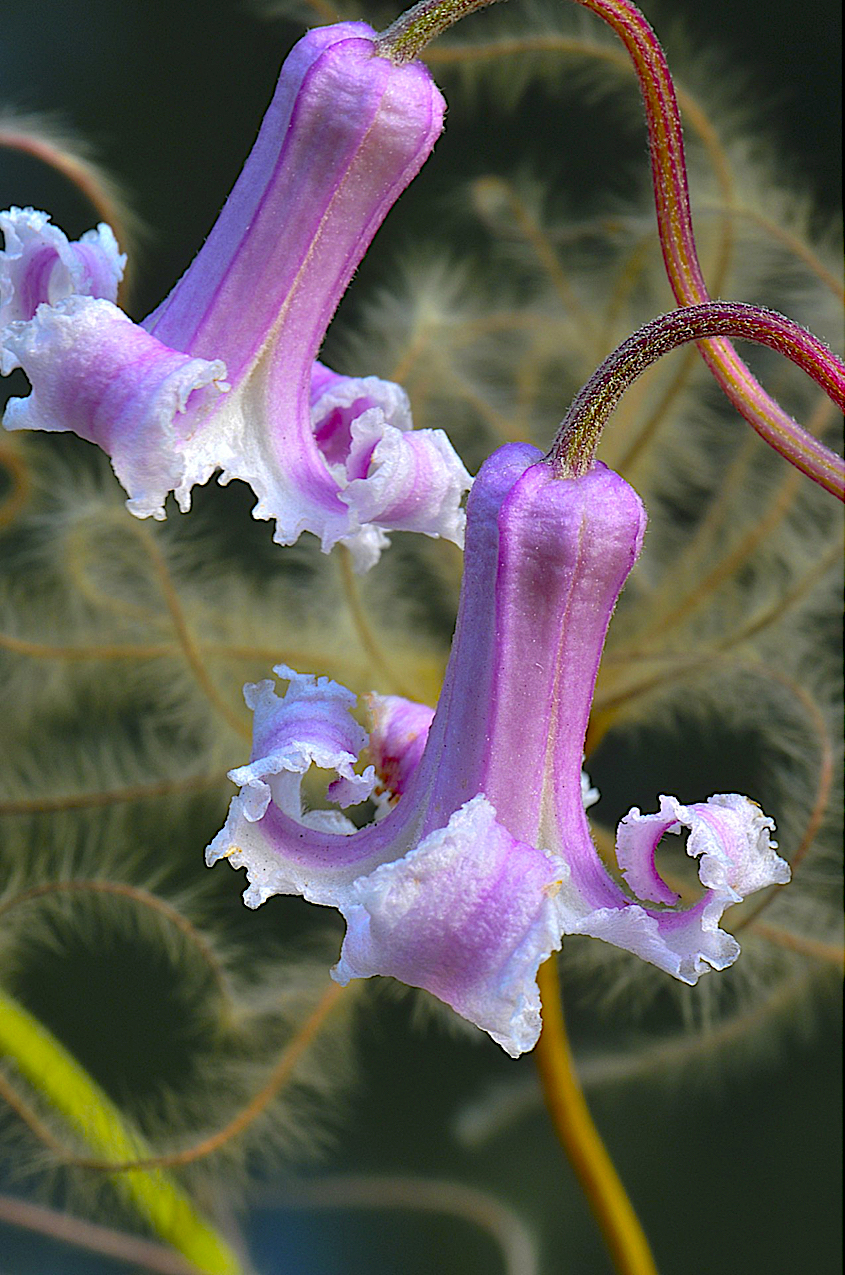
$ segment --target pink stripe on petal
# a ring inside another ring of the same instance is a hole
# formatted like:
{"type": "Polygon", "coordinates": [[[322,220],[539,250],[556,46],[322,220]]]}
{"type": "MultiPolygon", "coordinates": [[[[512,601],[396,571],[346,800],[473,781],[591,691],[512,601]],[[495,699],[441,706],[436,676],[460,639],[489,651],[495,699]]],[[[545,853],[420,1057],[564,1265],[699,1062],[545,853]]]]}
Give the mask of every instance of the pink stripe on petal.
{"type": "MultiPolygon", "coordinates": [[[[191,488],[220,470],[221,482],[246,481],[257,495],[254,516],[275,520],[277,542],[291,544],[306,530],[318,536],[325,551],[341,540],[349,541],[360,567],[371,565],[388,542],[380,525],[363,526],[339,495],[348,479],[344,466],[339,479],[332,467],[343,460],[351,418],[327,423],[326,433],[315,438],[311,417],[312,369],[328,325],[349,280],[393,202],[422,166],[442,129],[445,102],[421,62],[398,66],[376,53],[375,33],[363,23],[344,23],[307,33],[287,58],[254,149],[202,250],[170,295],[141,326],[177,359],[193,358],[195,367],[225,364],[230,393],[196,411],[179,441],[179,464],[168,455],[160,459],[151,494],[130,492],[133,511],[161,513],[164,490],[175,490],[181,509],[189,508],[191,488]]],[[[38,303],[89,292],[115,294],[104,264],[109,233],[104,227],[71,246],[44,214],[15,210],[5,216],[7,245],[0,274],[1,300],[8,322],[32,320],[38,303]]],[[[72,430],[109,448],[105,421],[84,419],[84,395],[57,389],[57,405],[76,409],[51,427],[72,430]]],[[[137,467],[114,455],[115,470],[137,485],[137,467]]],[[[16,365],[11,343],[0,340],[3,371],[16,365]]],[[[16,415],[16,427],[40,427],[38,411],[16,415]]],[[[70,366],[66,340],[56,356],[61,370],[70,366]]],[[[157,446],[154,432],[137,449],[157,446]]],[[[360,477],[369,469],[370,459],[360,458],[360,477]]],[[[323,382],[340,380],[326,370],[323,382]]]]}
{"type": "MultiPolygon", "coordinates": [[[[244,687],[245,702],[254,712],[254,738],[251,763],[230,772],[230,779],[246,788],[242,810],[245,818],[254,823],[263,816],[272,797],[279,809],[295,820],[309,822],[302,805],[301,779],[311,766],[336,772],[337,777],[328,790],[329,799],[344,807],[368,799],[375,779],[372,767],[360,775],[354,771],[355,763],[367,740],[367,734],[351,715],[356,699],[353,693],[329,679],[297,674],[282,664],[273,671],[290,682],[284,697],[277,697],[272,680],[244,687]]],[[[347,825],[334,819],[338,831],[347,825]]]]}
{"type": "Polygon", "coordinates": [[[385,864],[352,885],[348,902],[340,906],[348,925],[339,963],[331,973],[340,984],[377,974],[390,975],[410,985],[425,988],[488,1033],[513,1057],[534,1046],[540,1031],[540,1000],[535,978],[540,963],[561,944],[552,900],[559,874],[557,866],[540,851],[515,839],[496,820],[494,809],[482,796],[454,813],[446,828],[432,833],[401,860],[385,864]]]}
{"type": "MultiPolygon", "coordinates": [[[[330,319],[354,271],[389,208],[423,163],[441,130],[445,104],[425,67],[418,63],[398,67],[375,54],[375,34],[362,23],[346,23],[308,33],[289,56],[254,149],[212,233],[190,269],[145,326],[173,347],[225,360],[233,390],[218,419],[209,421],[187,454],[187,474],[206,474],[215,461],[223,470],[223,480],[245,480],[259,497],[253,516],[275,520],[277,542],[292,543],[305,529],[319,536],[324,550],[358,531],[358,525],[338,496],[341,486],[331,469],[344,445],[330,425],[319,446],[312,427],[312,369],[330,319]]],[[[364,534],[366,566],[376,559],[385,537],[364,534]]]]}
{"type": "Polygon", "coordinates": [[[133,323],[110,301],[73,295],[53,306],[41,305],[31,321],[11,324],[6,335],[7,350],[22,365],[33,387],[29,397],[9,400],[4,420],[5,428],[72,431],[109,453],[115,472],[129,495],[128,508],[139,517],[163,517],[163,502],[182,474],[181,439],[211,411],[223,388],[219,383],[225,372],[223,365],[183,355],[168,349],[133,323]]]}
{"type": "MultiPolygon", "coordinates": [[[[513,1055],[533,1046],[540,1028],[536,969],[565,934],[591,935],[622,947],[687,983],[734,962],[740,945],[718,926],[725,909],[751,890],[789,879],[768,835],[772,824],[751,801],[731,794],[689,807],[665,797],[656,816],[632,811],[620,829],[620,862],[634,890],[665,905],[675,898],[654,871],[653,851],[663,832],[689,827],[688,853],[699,858],[704,896],[690,908],[659,907],[630,895],[609,876],[592,843],[583,807],[594,795],[581,771],[584,735],[600,652],[616,598],[639,550],[645,519],[639,499],[623,480],[599,464],[582,478],[558,479],[527,445],[502,447],[482,468],[469,498],[464,577],[455,638],[436,714],[402,699],[374,697],[370,755],[401,800],[377,822],[343,837],[330,825],[303,827],[274,793],[251,813],[247,787],[233,801],[227,826],[208,850],[209,863],[221,857],[247,869],[250,884],[244,899],[253,907],[274,893],[294,893],[341,910],[349,927],[335,975],[341,982],[382,973],[430,991],[487,1032],[513,1055]]],[[[296,727],[306,741],[319,729],[321,684],[313,684],[309,714],[296,727]]],[[[250,778],[250,767],[231,775],[241,783],[250,778]]],[[[333,684],[324,684],[328,699],[341,693],[333,684]]],[[[266,730],[258,714],[256,738],[266,730]]]]}
{"type": "Polygon", "coordinates": [[[6,244],[0,254],[0,346],[3,346],[3,331],[9,323],[31,320],[41,303],[53,304],[73,294],[98,297],[114,302],[127,258],[120,253],[111,229],[104,223],[83,235],[79,242],[69,242],[63,231],[51,224],[48,215],[31,209],[12,208],[0,214],[0,227],[6,244]]]}

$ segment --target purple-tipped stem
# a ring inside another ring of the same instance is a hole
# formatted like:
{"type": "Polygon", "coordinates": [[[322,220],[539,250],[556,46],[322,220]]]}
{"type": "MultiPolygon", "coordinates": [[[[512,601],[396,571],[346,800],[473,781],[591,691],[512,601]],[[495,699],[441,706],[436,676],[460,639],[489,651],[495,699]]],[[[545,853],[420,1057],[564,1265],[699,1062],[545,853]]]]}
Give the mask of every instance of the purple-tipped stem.
{"type": "Polygon", "coordinates": [[[603,427],[624,392],[642,372],[665,354],[687,343],[714,337],[745,339],[779,351],[813,378],[841,410],[845,410],[845,364],[813,334],[776,312],[740,303],[716,301],[674,310],[647,323],[609,355],[577,395],[562,422],[548,457],[560,477],[579,477],[590,469],[603,427]]]}
{"type": "MultiPolygon", "coordinates": [[[[685,307],[707,303],[710,298],[697,255],[688,190],[681,120],[672,78],[662,47],[645,17],[630,0],[574,0],[603,19],[622,40],[634,63],[646,111],[659,234],[669,281],[677,301],[685,307]]],[[[766,442],[823,488],[845,501],[845,461],[801,426],[765,391],[727,340],[721,339],[700,345],[701,355],[730,401],[766,442]]]]}
{"type": "MultiPolygon", "coordinates": [[[[631,0],[574,0],[606,22],[621,39],[631,57],[639,82],[646,113],[659,237],[670,284],[680,306],[696,306],[711,301],[697,255],[687,181],[681,119],[671,74],[662,47],[646,18],[631,0]]],[[[845,501],[845,461],[794,420],[762,387],[726,338],[705,341],[699,346],[702,357],[729,400],[767,443],[823,488],[845,501]]],[[[419,56],[426,45],[460,18],[496,0],[422,0],[377,37],[378,53],[399,64],[419,56]]]]}

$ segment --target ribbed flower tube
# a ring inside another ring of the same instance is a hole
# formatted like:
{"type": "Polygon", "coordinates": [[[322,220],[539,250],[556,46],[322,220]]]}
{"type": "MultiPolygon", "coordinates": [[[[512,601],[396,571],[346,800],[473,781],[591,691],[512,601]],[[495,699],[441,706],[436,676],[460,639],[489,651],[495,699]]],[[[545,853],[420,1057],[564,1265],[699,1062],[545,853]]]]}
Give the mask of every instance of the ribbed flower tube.
{"type": "Polygon", "coordinates": [[[634,489],[600,463],[581,476],[561,479],[535,448],[516,443],[499,449],[482,467],[469,498],[464,572],[456,633],[440,699],[420,757],[426,711],[401,701],[375,702],[373,748],[361,748],[363,732],[351,714],[354,696],[332,682],[277,669],[291,684],[282,699],[269,681],[246,689],[256,714],[253,759],[230,776],[240,787],[225,826],[206,852],[209,864],[223,858],[248,871],[247,904],[255,907],[274,893],[295,893],[343,912],[348,929],[334,976],[341,982],[383,973],[435,993],[514,1055],[534,1046],[541,1027],[536,970],[567,933],[591,934],[628,949],[687,983],[733,962],[740,947],[718,924],[726,907],[765,884],[788,881],[789,871],[768,836],[773,823],[747,798],[728,793],[689,807],[665,797],[656,816],[632,810],[619,827],[620,866],[630,891],[613,880],[595,850],[584,811],[581,765],[587,722],[604,639],[619,592],[638,555],[646,516],[634,489]],[[312,763],[338,773],[328,795],[340,805],[360,801],[395,777],[398,803],[360,831],[338,811],[306,811],[300,793],[301,777],[312,763]],[[664,834],[688,829],[687,853],[700,859],[701,900],[683,909],[656,872],[653,852],[664,834]],[[375,768],[351,770],[359,754],[375,768]]]}
{"type": "Polygon", "coordinates": [[[328,325],[346,286],[388,211],[423,164],[441,131],[445,105],[425,66],[417,62],[399,67],[377,54],[374,32],[363,23],[343,23],[309,32],[288,56],[253,150],[202,250],[170,294],[140,327],[129,326],[113,303],[116,289],[103,283],[113,241],[69,243],[44,215],[17,209],[3,215],[8,247],[0,255],[0,284],[7,321],[0,331],[4,373],[20,364],[33,383],[29,398],[12,400],[5,419],[6,428],[72,430],[106,450],[138,516],[164,517],[164,498],[173,490],[182,509],[189,508],[191,488],[220,470],[223,483],[235,478],[248,482],[258,498],[254,516],[276,520],[276,540],[291,544],[305,530],[318,536],[325,551],[340,540],[348,544],[362,569],[376,561],[389,529],[416,530],[461,541],[464,521],[460,503],[470,478],[442,431],[413,431],[406,399],[399,388],[372,378],[342,378],[313,366],[328,325]],[[331,422],[341,409],[347,413],[342,448],[331,422]],[[47,272],[58,247],[64,273],[57,288],[56,271],[47,272]]]}

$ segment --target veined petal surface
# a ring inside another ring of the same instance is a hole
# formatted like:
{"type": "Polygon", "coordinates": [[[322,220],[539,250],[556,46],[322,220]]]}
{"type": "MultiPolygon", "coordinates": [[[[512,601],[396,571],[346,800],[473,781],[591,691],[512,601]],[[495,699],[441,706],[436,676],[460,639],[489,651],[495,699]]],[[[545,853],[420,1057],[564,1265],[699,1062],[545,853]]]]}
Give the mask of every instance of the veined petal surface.
{"type": "Polygon", "coordinates": [[[547,854],[514,838],[496,821],[494,808],[481,795],[454,813],[444,829],[431,833],[402,859],[381,866],[352,884],[348,902],[341,907],[348,928],[334,978],[344,985],[354,978],[383,974],[431,992],[488,1033],[514,1058],[535,1044],[540,1032],[540,1000],[535,978],[540,964],[561,942],[553,900],[561,870],[547,854]]]}
{"type": "MultiPolygon", "coordinates": [[[[359,570],[372,566],[387,543],[386,529],[417,530],[461,541],[464,517],[460,504],[470,478],[446,438],[434,430],[403,441],[412,424],[403,392],[382,382],[368,386],[368,403],[344,402],[349,440],[337,469],[338,435],[315,436],[313,367],[326,330],[345,288],[390,207],[422,166],[442,129],[445,103],[422,62],[398,66],[378,55],[374,31],[355,21],[309,31],[287,57],[258,139],[210,235],[182,279],[141,327],[157,345],[126,333],[120,356],[113,326],[110,359],[121,362],[121,381],[129,354],[169,351],[182,366],[214,367],[213,380],[227,383],[229,394],[209,396],[172,439],[156,418],[145,435],[144,413],[131,414],[131,438],[104,426],[107,404],[61,385],[87,357],[92,311],[64,309],[62,323],[38,318],[38,308],[89,295],[113,301],[123,261],[106,226],[71,244],[44,214],[18,209],[2,215],[7,245],[0,257],[2,371],[19,366],[44,390],[45,364],[53,356],[50,428],[75,432],[107,449],[137,515],[162,517],[166,492],[174,491],[181,509],[189,509],[192,489],[220,471],[220,482],[243,479],[257,495],[254,516],[275,520],[277,542],[291,544],[306,530],[318,536],[325,552],[338,542],[348,543],[359,570]],[[161,452],[148,483],[141,453],[161,452]],[[66,318],[80,315],[78,354],[66,318]],[[38,322],[37,332],[23,336],[15,325],[38,322]],[[84,414],[87,402],[98,419],[84,414]]],[[[34,404],[7,417],[9,428],[45,428],[46,415],[34,404]]],[[[322,368],[321,390],[343,398],[342,379],[322,368]]],[[[130,420],[117,402],[114,420],[130,420]]]]}
{"type": "MultiPolygon", "coordinates": [[[[2,334],[8,324],[32,319],[40,303],[53,304],[71,295],[93,296],[114,302],[126,263],[126,254],[121,254],[111,228],[105,222],[85,233],[78,241],[71,243],[59,228],[51,224],[47,214],[28,208],[13,208],[0,213],[0,229],[4,237],[4,248],[0,252],[0,347],[3,343],[2,334]]],[[[3,374],[12,369],[4,366],[3,374]]]]}
{"type": "Polygon", "coordinates": [[[4,419],[5,428],[74,432],[109,453],[115,473],[129,495],[128,508],[139,517],[164,518],[164,498],[177,484],[182,471],[181,454],[193,431],[200,428],[226,390],[224,364],[178,353],[161,344],[107,300],[73,295],[53,305],[40,305],[32,321],[9,324],[5,338],[7,350],[26,370],[33,388],[29,397],[9,400],[4,419]]]}
{"type": "MultiPolygon", "coordinates": [[[[637,557],[646,523],[642,504],[627,483],[600,464],[579,479],[558,479],[533,447],[509,445],[490,458],[475,481],[468,501],[465,567],[455,638],[436,714],[398,697],[372,697],[373,730],[367,752],[395,803],[377,821],[344,837],[301,827],[275,798],[263,802],[257,823],[242,814],[245,792],[234,799],[227,828],[209,849],[209,861],[224,856],[248,871],[247,903],[256,904],[274,892],[293,892],[340,909],[348,925],[336,979],[387,974],[434,993],[515,1055],[534,1046],[540,1029],[536,968],[567,934],[592,935],[626,949],[687,983],[736,959],[740,946],[718,926],[725,909],[752,890],[788,881],[789,871],[768,835],[773,823],[749,800],[732,794],[689,806],[664,797],[655,816],[633,810],[619,828],[619,857],[631,893],[612,878],[593,845],[584,809],[596,797],[581,769],[588,715],[603,641],[619,593],[637,557]],[[699,859],[703,897],[683,908],[654,869],[654,850],[662,835],[689,828],[688,853],[699,859]]],[[[260,713],[256,717],[257,739],[268,728],[260,713]]],[[[250,767],[232,777],[248,782],[250,767]]]]}

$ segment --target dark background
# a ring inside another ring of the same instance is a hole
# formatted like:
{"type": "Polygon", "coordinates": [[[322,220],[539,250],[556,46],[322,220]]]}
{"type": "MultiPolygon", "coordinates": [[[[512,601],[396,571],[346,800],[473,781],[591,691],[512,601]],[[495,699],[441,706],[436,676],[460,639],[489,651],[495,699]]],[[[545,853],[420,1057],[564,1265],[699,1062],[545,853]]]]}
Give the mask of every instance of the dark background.
{"type": "MultiPolygon", "coordinates": [[[[41,0],[37,5],[5,0],[0,7],[0,96],[22,110],[56,112],[94,145],[101,160],[125,187],[146,227],[132,312],[142,316],[161,299],[206,234],[251,144],[283,56],[298,33],[292,23],[260,21],[253,10],[232,2],[194,3],[159,0],[41,0]]],[[[835,1023],[809,1044],[787,1043],[767,1066],[737,1071],[667,1099],[660,1085],[605,1091],[594,1097],[595,1114],[652,1239],[662,1275],[704,1275],[727,1266],[738,1275],[787,1275],[799,1269],[822,1275],[841,1269],[839,1144],[830,1131],[840,1127],[839,1036],[835,1023]]],[[[333,1171],[417,1173],[460,1178],[499,1193],[542,1235],[543,1275],[601,1275],[610,1269],[581,1197],[539,1112],[476,1153],[462,1150],[443,1133],[460,1104],[476,1095],[480,1082],[532,1075],[530,1058],[515,1065],[491,1048],[472,1049],[437,1032],[427,1035],[411,1027],[406,1006],[386,1007],[364,1034],[362,1079],[352,1091],[327,1168],[333,1171]]],[[[791,182],[810,197],[821,221],[836,215],[841,184],[841,10],[835,0],[707,0],[664,0],[644,6],[671,54],[676,25],[683,25],[689,46],[722,49],[727,63],[742,68],[756,120],[773,140],[791,182]]],[[[371,1270],[415,1275],[440,1270],[471,1274],[500,1269],[488,1240],[463,1224],[424,1216],[354,1213],[306,1214],[267,1209],[246,1224],[257,1269],[270,1275],[348,1275],[371,1270]]],[[[468,112],[454,108],[434,161],[391,216],[355,286],[347,313],[415,234],[430,234],[432,205],[446,200],[455,181],[502,166],[504,157],[553,155],[560,104],[533,89],[516,117],[492,118],[486,134],[468,112]]],[[[550,180],[622,190],[632,163],[643,163],[643,144],[629,131],[618,141],[567,124],[565,164],[546,157],[550,180]]],[[[72,237],[93,223],[89,208],[61,179],[23,156],[0,157],[0,208],[13,203],[47,209],[72,237]]],[[[124,1269],[0,1227],[0,1270],[5,1275],[108,1275],[124,1269]]],[[[576,1006],[572,1029],[577,1042],[589,1012],[576,1006]]],[[[155,1024],[156,1006],[138,1003],[133,1011],[155,1024]]],[[[455,243],[446,228],[439,241],[455,243]]]]}

